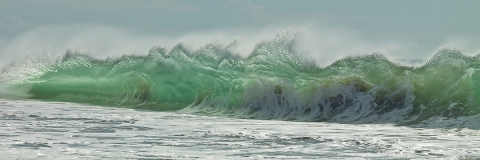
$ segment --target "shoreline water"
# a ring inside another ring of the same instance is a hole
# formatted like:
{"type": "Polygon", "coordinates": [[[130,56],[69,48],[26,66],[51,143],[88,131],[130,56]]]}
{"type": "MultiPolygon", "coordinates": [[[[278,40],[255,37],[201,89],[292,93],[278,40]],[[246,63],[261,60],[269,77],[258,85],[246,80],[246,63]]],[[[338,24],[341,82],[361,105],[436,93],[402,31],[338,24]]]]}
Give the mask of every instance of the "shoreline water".
{"type": "Polygon", "coordinates": [[[477,146],[479,139],[479,130],[460,127],[456,128],[436,128],[396,126],[392,124],[343,124],[324,122],[299,122],[268,120],[254,120],[194,115],[168,112],[157,112],[76,104],[13,100],[0,100],[0,109],[1,113],[0,122],[1,139],[0,152],[7,159],[27,158],[52,159],[70,159],[74,158],[87,159],[153,159],[157,158],[172,159],[262,159],[277,158],[293,159],[297,158],[307,159],[358,158],[366,159],[425,158],[457,159],[468,158],[480,158],[480,151],[477,146]]]}

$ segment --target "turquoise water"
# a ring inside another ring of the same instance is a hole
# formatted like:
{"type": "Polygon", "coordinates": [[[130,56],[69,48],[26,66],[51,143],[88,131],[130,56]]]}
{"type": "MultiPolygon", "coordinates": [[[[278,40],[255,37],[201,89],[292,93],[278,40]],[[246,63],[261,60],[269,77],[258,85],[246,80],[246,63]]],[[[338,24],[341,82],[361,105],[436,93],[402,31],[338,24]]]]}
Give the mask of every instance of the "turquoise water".
{"type": "Polygon", "coordinates": [[[328,121],[353,123],[382,123],[413,124],[434,117],[449,117],[470,116],[480,113],[480,56],[467,56],[455,50],[441,50],[422,65],[416,66],[396,62],[379,53],[345,57],[323,68],[294,51],[295,42],[284,40],[272,40],[258,44],[250,56],[243,59],[230,53],[227,48],[214,45],[208,45],[196,51],[189,51],[180,44],[170,50],[159,47],[153,47],[147,56],[124,55],[120,58],[111,58],[102,60],[93,58],[86,53],[67,52],[63,58],[53,62],[39,62],[26,65],[18,64],[4,69],[0,80],[1,98],[32,99],[57,102],[72,102],[105,106],[163,111],[182,111],[188,113],[255,119],[272,119],[298,121],[328,121]]]}

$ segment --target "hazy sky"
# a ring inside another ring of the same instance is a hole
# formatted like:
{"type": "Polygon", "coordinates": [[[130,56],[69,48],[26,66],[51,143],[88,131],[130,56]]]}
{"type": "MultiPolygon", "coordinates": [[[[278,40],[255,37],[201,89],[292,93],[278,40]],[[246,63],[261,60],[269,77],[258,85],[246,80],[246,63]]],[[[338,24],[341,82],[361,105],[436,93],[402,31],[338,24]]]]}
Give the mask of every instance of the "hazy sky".
{"type": "Polygon", "coordinates": [[[365,30],[378,30],[400,32],[427,32],[433,34],[463,34],[480,33],[480,20],[478,20],[480,1],[474,0],[465,1],[439,0],[404,0],[400,1],[360,0],[260,0],[253,1],[247,0],[193,0],[187,1],[159,0],[34,0],[1,0],[0,11],[2,29],[8,26],[34,26],[50,24],[99,24],[130,27],[151,28],[162,30],[183,31],[230,27],[257,27],[272,24],[283,23],[287,24],[292,23],[316,22],[334,26],[343,26],[365,30]]]}
{"type": "MultiPolygon", "coordinates": [[[[480,0],[404,0],[398,1],[386,0],[205,0],[49,0],[0,0],[0,53],[2,57],[20,52],[28,52],[17,49],[23,45],[35,46],[37,42],[48,46],[62,45],[56,42],[48,43],[39,36],[52,40],[59,39],[78,42],[75,38],[61,39],[61,35],[69,35],[73,37],[81,37],[79,32],[88,32],[90,27],[94,33],[117,29],[123,36],[125,30],[129,31],[127,35],[132,37],[133,32],[144,35],[167,36],[175,36],[193,33],[204,33],[199,36],[220,30],[228,34],[236,35],[236,29],[256,35],[265,30],[282,28],[308,28],[310,37],[306,40],[312,43],[323,43],[307,50],[315,54],[322,54],[322,52],[347,52],[342,54],[349,54],[355,52],[371,52],[378,51],[388,55],[398,55],[402,54],[401,58],[426,58],[440,48],[447,47],[458,49],[467,54],[478,53],[479,49],[480,21],[478,17],[480,13],[480,0]],[[352,48],[344,51],[340,48],[352,48]],[[98,30],[98,26],[106,27],[98,30]]],[[[110,36],[103,35],[103,39],[116,38],[115,30],[110,36]]],[[[60,49],[71,47],[77,49],[73,42],[60,49]]]]}

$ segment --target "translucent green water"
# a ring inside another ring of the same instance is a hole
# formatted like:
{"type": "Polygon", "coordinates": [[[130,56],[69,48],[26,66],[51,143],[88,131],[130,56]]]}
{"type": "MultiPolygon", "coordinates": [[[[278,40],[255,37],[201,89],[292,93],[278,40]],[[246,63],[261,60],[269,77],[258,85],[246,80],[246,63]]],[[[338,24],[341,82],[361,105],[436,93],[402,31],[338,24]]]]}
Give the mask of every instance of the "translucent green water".
{"type": "Polygon", "coordinates": [[[433,116],[455,117],[480,113],[480,56],[470,57],[454,50],[442,50],[421,67],[404,66],[390,61],[385,56],[378,54],[346,57],[324,68],[319,68],[305,57],[298,56],[293,50],[291,42],[279,41],[269,41],[258,45],[249,58],[240,58],[233,56],[224,48],[212,44],[194,52],[189,52],[180,45],[169,51],[163,48],[153,48],[147,56],[136,56],[126,55],[118,59],[97,60],[83,54],[67,53],[63,59],[56,62],[22,67],[18,66],[7,68],[2,75],[3,98],[16,97],[54,101],[62,101],[163,111],[181,110],[187,112],[229,116],[245,118],[272,119],[308,121],[373,122],[391,121],[396,122],[417,122],[433,116]]]}

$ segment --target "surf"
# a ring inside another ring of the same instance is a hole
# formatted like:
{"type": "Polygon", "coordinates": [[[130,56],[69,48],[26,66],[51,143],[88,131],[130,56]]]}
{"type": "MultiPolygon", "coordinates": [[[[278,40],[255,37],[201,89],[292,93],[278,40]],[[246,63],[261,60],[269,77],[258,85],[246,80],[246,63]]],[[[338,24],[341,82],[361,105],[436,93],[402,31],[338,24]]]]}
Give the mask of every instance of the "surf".
{"type": "Polygon", "coordinates": [[[153,47],[146,56],[126,55],[119,58],[97,59],[86,54],[69,51],[60,59],[52,62],[33,63],[28,65],[11,65],[2,71],[0,96],[4,98],[31,99],[35,100],[69,102],[160,111],[174,111],[188,113],[256,119],[269,119],[299,121],[326,121],[352,123],[395,123],[402,124],[417,123],[433,117],[445,117],[452,118],[480,114],[480,56],[467,56],[456,50],[442,49],[422,65],[416,66],[400,63],[378,53],[350,56],[340,59],[325,67],[320,67],[294,49],[296,41],[280,39],[258,43],[250,56],[242,57],[230,52],[227,47],[211,44],[194,51],[189,50],[180,43],[170,50],[160,47],[153,47]]]}

